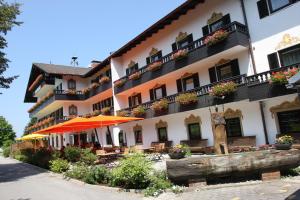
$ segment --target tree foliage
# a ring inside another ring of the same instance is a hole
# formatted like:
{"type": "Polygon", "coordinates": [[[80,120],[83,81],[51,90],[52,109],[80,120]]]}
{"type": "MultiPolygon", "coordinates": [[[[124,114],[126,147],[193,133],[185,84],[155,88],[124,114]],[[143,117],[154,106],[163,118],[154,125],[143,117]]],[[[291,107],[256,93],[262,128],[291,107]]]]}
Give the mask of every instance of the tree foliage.
{"type": "Polygon", "coordinates": [[[8,65],[9,61],[6,57],[6,55],[3,51],[3,49],[7,47],[7,43],[5,38],[4,38],[8,31],[10,31],[14,26],[18,26],[23,22],[20,22],[16,21],[16,17],[20,14],[20,9],[19,11],[20,4],[16,3],[9,4],[5,2],[3,1],[5,0],[0,0],[0,88],[5,89],[9,88],[12,81],[18,77],[18,76],[5,77],[3,74],[8,68],[10,66],[8,65]]]}
{"type": "Polygon", "coordinates": [[[14,132],[11,124],[9,124],[3,116],[0,116],[0,147],[3,146],[4,142],[8,140],[14,140],[16,136],[15,132],[14,132]]]}
{"type": "Polygon", "coordinates": [[[29,133],[27,130],[27,128],[35,124],[35,122],[36,124],[38,120],[36,119],[38,118],[32,117],[34,118],[30,118],[30,120],[25,127],[23,132],[23,136],[30,134],[29,133]]]}

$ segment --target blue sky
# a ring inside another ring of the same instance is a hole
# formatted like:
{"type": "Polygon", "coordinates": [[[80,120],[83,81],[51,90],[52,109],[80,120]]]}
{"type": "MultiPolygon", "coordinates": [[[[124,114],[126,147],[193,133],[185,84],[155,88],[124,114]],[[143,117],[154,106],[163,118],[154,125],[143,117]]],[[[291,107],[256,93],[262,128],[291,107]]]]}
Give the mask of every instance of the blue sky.
{"type": "MultiPolygon", "coordinates": [[[[98,0],[24,0],[16,1],[22,4],[21,10],[22,12],[18,20],[24,22],[20,27],[16,27],[7,35],[8,47],[5,51],[8,57],[11,61],[9,69],[5,75],[21,75],[18,79],[14,81],[9,90],[0,90],[4,93],[0,97],[1,102],[0,109],[0,115],[4,116],[12,125],[18,136],[22,135],[24,127],[30,118],[27,111],[32,105],[23,102],[26,87],[32,63],[37,62],[60,64],[69,65],[71,57],[75,55],[79,57],[79,66],[86,66],[94,59],[101,60],[107,57],[110,52],[116,50],[165,15],[185,1],[183,0],[98,0]]],[[[16,2],[10,0],[7,2],[16,2]]]]}

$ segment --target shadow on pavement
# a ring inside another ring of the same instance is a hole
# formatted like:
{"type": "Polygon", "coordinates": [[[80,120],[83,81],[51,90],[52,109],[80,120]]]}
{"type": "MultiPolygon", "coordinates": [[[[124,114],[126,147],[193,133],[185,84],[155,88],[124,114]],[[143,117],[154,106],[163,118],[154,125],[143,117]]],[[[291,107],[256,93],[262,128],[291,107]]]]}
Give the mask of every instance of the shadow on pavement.
{"type": "Polygon", "coordinates": [[[0,164],[0,183],[3,182],[10,182],[14,181],[30,176],[45,172],[47,170],[45,170],[31,166],[27,164],[21,163],[10,163],[8,164],[0,164]]]}
{"type": "Polygon", "coordinates": [[[299,189],[293,193],[284,200],[299,200],[300,198],[300,189],[299,189]]]}

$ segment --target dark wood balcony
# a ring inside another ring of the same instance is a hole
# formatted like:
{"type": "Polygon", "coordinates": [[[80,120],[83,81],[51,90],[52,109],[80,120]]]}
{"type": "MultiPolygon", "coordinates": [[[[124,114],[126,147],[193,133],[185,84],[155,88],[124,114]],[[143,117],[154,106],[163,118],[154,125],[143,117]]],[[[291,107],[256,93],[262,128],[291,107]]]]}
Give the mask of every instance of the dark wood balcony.
{"type": "Polygon", "coordinates": [[[147,70],[148,65],[145,66],[139,69],[142,75],[138,80],[129,80],[128,76],[125,76],[118,80],[125,80],[125,84],[120,87],[115,87],[115,93],[117,94],[131,88],[172,72],[189,65],[203,59],[234,47],[240,45],[246,47],[249,45],[248,36],[248,31],[246,26],[238,22],[234,22],[221,29],[228,31],[227,32],[229,33],[228,38],[224,41],[220,43],[213,46],[207,47],[204,41],[207,36],[201,38],[195,41],[183,49],[188,50],[188,55],[186,58],[179,61],[172,60],[172,56],[174,52],[172,52],[162,57],[162,66],[159,70],[152,72],[147,70]]]}
{"type": "MultiPolygon", "coordinates": [[[[196,93],[198,98],[198,102],[192,106],[183,107],[178,104],[175,99],[180,93],[175,94],[165,97],[169,101],[168,112],[161,114],[164,115],[170,114],[207,107],[211,106],[224,104],[232,102],[236,102],[248,99],[250,101],[256,101],[284,95],[297,93],[297,89],[287,89],[285,85],[275,85],[269,83],[271,76],[273,72],[289,70],[287,69],[294,67],[300,68],[300,64],[298,65],[283,67],[282,68],[268,71],[251,76],[241,75],[212,84],[205,85],[186,92],[192,93],[196,93]],[[228,81],[232,81],[238,84],[237,90],[233,95],[228,98],[222,99],[214,97],[209,95],[209,91],[210,91],[213,85],[223,82],[227,82],[228,81]]],[[[157,117],[156,113],[151,109],[151,105],[156,101],[151,101],[141,104],[146,110],[145,118],[150,118],[157,117]]],[[[126,111],[130,114],[133,108],[127,108],[120,111],[126,111]]]]}

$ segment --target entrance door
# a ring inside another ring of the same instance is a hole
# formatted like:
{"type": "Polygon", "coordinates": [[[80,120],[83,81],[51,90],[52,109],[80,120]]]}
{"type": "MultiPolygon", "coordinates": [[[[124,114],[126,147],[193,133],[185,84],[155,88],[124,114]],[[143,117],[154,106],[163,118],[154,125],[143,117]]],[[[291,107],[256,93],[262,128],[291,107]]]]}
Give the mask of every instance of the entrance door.
{"type": "Polygon", "coordinates": [[[79,146],[79,142],[78,138],[79,138],[78,134],[74,134],[73,136],[74,140],[74,144],[75,146],[79,146]]]}

